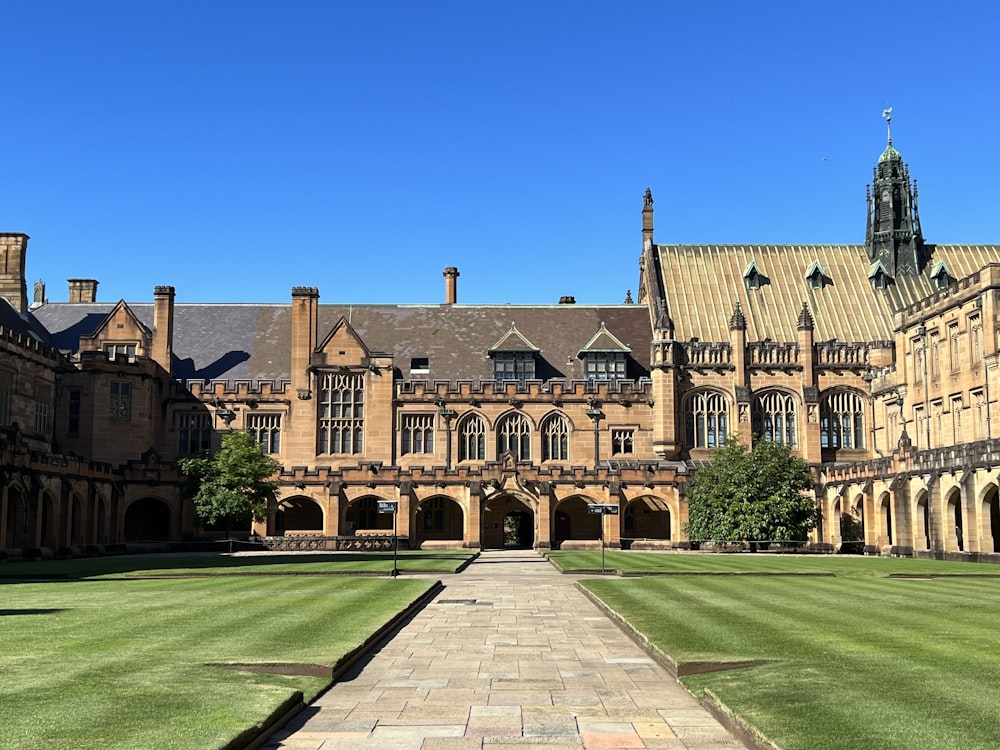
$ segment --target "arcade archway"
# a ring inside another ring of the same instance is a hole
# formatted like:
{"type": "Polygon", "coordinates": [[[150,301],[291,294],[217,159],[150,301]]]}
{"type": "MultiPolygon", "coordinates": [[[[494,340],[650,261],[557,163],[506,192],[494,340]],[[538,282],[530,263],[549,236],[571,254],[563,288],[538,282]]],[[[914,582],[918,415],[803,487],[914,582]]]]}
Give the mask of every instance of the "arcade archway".
{"type": "Polygon", "coordinates": [[[464,513],[460,504],[448,497],[439,496],[429,498],[422,501],[415,510],[414,518],[410,528],[413,541],[418,548],[424,541],[450,541],[461,542],[464,538],[464,513]]]}
{"type": "Polygon", "coordinates": [[[128,542],[143,541],[164,541],[169,538],[170,520],[170,510],[166,503],[156,498],[148,497],[137,500],[128,506],[125,512],[124,523],[124,541],[128,542]]]}
{"type": "Polygon", "coordinates": [[[650,496],[636,498],[626,506],[622,519],[621,536],[623,543],[627,540],[670,540],[672,536],[670,507],[664,500],[650,496]]]}
{"type": "Polygon", "coordinates": [[[307,497],[301,496],[295,496],[281,501],[278,510],[275,515],[275,534],[282,535],[289,533],[303,533],[322,534],[324,527],[323,511],[319,504],[307,497]]]}
{"type": "Polygon", "coordinates": [[[588,508],[592,504],[582,497],[571,497],[560,502],[556,507],[553,518],[553,532],[552,537],[553,547],[557,549],[564,541],[595,541],[601,539],[601,525],[603,516],[591,514],[588,508]]]}

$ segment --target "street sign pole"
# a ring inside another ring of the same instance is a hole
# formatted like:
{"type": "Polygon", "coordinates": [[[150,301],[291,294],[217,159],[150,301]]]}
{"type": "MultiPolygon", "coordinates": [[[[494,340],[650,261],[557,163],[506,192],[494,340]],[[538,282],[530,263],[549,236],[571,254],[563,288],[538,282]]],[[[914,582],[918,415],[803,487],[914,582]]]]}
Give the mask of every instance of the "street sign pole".
{"type": "Polygon", "coordinates": [[[397,577],[399,573],[397,561],[398,557],[398,519],[398,501],[378,501],[378,513],[391,513],[393,517],[393,564],[391,574],[392,577],[397,577]]]}
{"type": "Polygon", "coordinates": [[[605,532],[604,528],[606,515],[618,515],[619,511],[619,506],[614,504],[591,504],[588,508],[589,513],[600,516],[600,538],[602,557],[602,565],[601,574],[605,575],[605,532]]]}

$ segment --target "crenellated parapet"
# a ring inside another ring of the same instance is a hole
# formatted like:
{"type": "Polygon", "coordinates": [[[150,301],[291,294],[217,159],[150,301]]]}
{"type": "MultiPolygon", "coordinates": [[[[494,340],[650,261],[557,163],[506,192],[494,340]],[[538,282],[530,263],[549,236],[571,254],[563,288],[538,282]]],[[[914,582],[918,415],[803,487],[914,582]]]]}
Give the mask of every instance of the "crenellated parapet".
{"type": "Polygon", "coordinates": [[[0,325],[0,341],[10,344],[12,348],[5,348],[5,352],[10,355],[26,357],[43,364],[51,365],[60,361],[62,357],[58,350],[45,344],[37,339],[27,334],[18,332],[0,325]]]}
{"type": "Polygon", "coordinates": [[[440,381],[406,380],[398,382],[397,401],[408,403],[438,400],[480,402],[509,402],[512,398],[539,403],[551,402],[555,405],[561,400],[572,400],[587,401],[593,399],[616,401],[627,399],[646,399],[651,393],[651,381],[643,379],[637,380],[547,380],[510,381],[478,380],[440,381]]]}
{"type": "Polygon", "coordinates": [[[222,400],[279,400],[286,401],[290,398],[289,381],[279,381],[192,381],[188,383],[188,391],[195,397],[203,401],[222,400]]]}

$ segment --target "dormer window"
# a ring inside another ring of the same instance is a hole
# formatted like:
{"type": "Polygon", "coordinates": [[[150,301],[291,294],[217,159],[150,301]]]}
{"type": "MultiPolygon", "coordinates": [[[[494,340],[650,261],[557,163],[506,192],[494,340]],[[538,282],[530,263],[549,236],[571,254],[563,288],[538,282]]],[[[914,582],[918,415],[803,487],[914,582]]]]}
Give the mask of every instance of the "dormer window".
{"type": "Polygon", "coordinates": [[[813,261],[806,273],[805,277],[807,284],[810,289],[820,290],[824,287],[826,280],[823,270],[817,261],[813,261]]]}
{"type": "Polygon", "coordinates": [[[498,382],[509,380],[515,380],[522,384],[527,380],[535,379],[535,359],[532,352],[510,352],[498,351],[493,354],[494,364],[494,379],[498,382]]]}
{"type": "Polygon", "coordinates": [[[129,362],[135,362],[137,350],[137,345],[134,343],[115,343],[115,344],[105,344],[105,350],[108,360],[114,362],[118,357],[122,357],[129,362]]]}
{"type": "Polygon", "coordinates": [[[510,329],[504,335],[488,352],[494,363],[494,378],[498,383],[507,380],[514,380],[522,384],[526,381],[536,378],[535,362],[540,350],[524,337],[512,322],[510,329]]]}
{"type": "Polygon", "coordinates": [[[944,261],[938,261],[932,270],[931,275],[932,284],[935,290],[939,291],[945,289],[952,284],[955,280],[951,275],[944,261]]]}
{"type": "Polygon", "coordinates": [[[588,380],[611,380],[624,379],[626,375],[626,361],[624,352],[587,352],[582,355],[585,375],[588,380]]]}
{"type": "Polygon", "coordinates": [[[632,350],[607,330],[603,321],[599,330],[583,348],[579,351],[578,356],[584,364],[584,372],[587,380],[618,380],[627,378],[627,356],[632,350]]]}
{"type": "Polygon", "coordinates": [[[745,270],[743,276],[745,287],[749,290],[758,290],[765,284],[770,280],[762,274],[757,266],[755,261],[751,261],[745,270]]]}
{"type": "Polygon", "coordinates": [[[885,268],[881,261],[877,261],[871,266],[868,277],[874,289],[879,290],[886,290],[891,282],[891,278],[885,268]]]}

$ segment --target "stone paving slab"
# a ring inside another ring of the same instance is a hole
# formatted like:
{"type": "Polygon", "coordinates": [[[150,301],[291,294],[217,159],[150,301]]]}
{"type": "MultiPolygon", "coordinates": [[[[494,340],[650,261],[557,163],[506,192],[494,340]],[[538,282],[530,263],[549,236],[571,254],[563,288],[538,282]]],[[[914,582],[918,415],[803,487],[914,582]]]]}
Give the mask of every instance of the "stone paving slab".
{"type": "Polygon", "coordinates": [[[600,748],[668,748],[676,750],[701,750],[745,747],[667,673],[576,588],[572,577],[559,574],[543,557],[532,552],[487,552],[460,574],[443,577],[444,589],[402,629],[269,739],[262,750],[486,750],[508,746],[554,750],[588,750],[600,748]]]}

